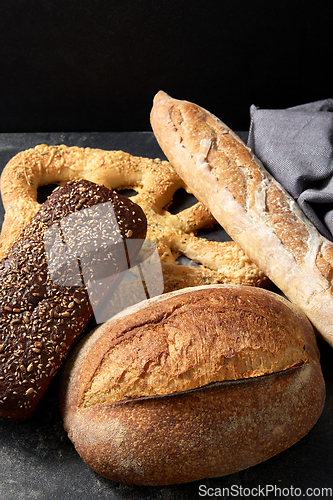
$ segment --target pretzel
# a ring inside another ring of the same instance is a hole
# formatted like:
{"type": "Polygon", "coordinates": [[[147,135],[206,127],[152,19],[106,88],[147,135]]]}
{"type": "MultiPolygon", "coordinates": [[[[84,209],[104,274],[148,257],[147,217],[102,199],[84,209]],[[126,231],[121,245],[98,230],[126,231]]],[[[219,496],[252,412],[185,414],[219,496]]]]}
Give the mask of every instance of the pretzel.
{"type": "Polygon", "coordinates": [[[116,190],[133,189],[137,194],[129,197],[144,210],[148,222],[147,239],[155,243],[160,256],[164,282],[164,292],[187,287],[205,284],[227,283],[258,286],[266,286],[269,280],[249,259],[238,245],[232,241],[216,242],[196,237],[196,233],[199,229],[213,226],[216,222],[206,207],[200,202],[176,214],[172,214],[168,210],[176,191],[181,188],[189,192],[187,187],[177,174],[169,162],[139,157],[120,151],[106,151],[99,149],[59,146],[38,145],[34,148],[21,152],[11,159],[4,169],[1,178],[1,192],[5,213],[5,217],[0,237],[0,258],[5,257],[9,249],[21,231],[40,208],[40,204],[37,200],[37,191],[39,187],[51,184],[62,184],[71,180],[83,178],[116,190]],[[183,254],[192,261],[199,263],[198,267],[177,264],[176,259],[183,254]]]}

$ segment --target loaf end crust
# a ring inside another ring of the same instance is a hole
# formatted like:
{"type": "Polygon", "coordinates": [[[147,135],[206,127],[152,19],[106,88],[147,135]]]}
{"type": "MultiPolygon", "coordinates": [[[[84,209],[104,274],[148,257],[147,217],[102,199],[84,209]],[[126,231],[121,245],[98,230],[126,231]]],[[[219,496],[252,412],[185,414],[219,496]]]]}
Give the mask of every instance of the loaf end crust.
{"type": "Polygon", "coordinates": [[[101,326],[79,345],[66,364],[62,378],[60,404],[65,427],[79,454],[95,471],[112,480],[138,484],[173,484],[232,473],[265,460],[295,443],[311,429],[321,414],[325,397],[325,390],[314,333],[310,323],[302,312],[280,296],[262,289],[222,285],[209,285],[170,293],[134,306],[101,326]]]}

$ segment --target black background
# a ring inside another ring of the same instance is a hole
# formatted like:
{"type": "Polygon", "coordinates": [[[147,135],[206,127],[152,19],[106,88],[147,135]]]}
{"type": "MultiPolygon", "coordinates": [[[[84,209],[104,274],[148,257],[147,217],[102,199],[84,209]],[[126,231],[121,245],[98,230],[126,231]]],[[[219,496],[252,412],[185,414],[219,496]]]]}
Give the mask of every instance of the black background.
{"type": "Polygon", "coordinates": [[[161,89],[174,97],[192,101],[210,110],[235,130],[247,130],[249,125],[249,106],[253,103],[264,108],[282,108],[332,96],[331,59],[332,37],[332,2],[273,1],[155,0],[51,0],[2,0],[0,6],[0,132],[89,131],[150,131],[149,114],[154,94],[161,89]]]}

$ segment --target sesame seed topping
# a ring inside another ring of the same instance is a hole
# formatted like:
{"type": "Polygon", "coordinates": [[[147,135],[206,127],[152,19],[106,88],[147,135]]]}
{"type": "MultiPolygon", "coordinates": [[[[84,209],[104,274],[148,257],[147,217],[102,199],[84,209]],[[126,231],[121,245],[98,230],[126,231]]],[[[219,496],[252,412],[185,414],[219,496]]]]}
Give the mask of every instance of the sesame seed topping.
{"type": "Polygon", "coordinates": [[[33,371],[34,371],[34,364],[32,363],[30,363],[27,368],[27,370],[29,373],[33,371]]]}

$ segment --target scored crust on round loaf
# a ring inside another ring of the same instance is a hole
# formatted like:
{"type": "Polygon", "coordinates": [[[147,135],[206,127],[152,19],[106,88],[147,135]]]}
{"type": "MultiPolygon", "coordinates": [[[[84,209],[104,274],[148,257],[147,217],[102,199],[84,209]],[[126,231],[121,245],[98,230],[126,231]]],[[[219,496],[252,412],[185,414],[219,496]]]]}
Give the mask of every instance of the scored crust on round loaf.
{"type": "Polygon", "coordinates": [[[265,375],[308,363],[313,353],[309,353],[313,347],[311,341],[313,332],[310,323],[285,301],[264,290],[250,287],[226,287],[220,288],[215,287],[203,288],[198,287],[187,293],[168,294],[144,303],[110,319],[94,332],[93,337],[96,341],[86,359],[86,364],[81,367],[80,388],[77,404],[82,408],[134,398],[169,394],[196,388],[218,381],[235,380],[265,375]]]}
{"type": "Polygon", "coordinates": [[[321,414],[326,395],[313,328],[303,313],[283,298],[261,288],[220,285],[210,285],[191,289],[179,290],[133,306],[99,327],[77,347],[66,364],[62,374],[60,404],[65,429],[82,459],[99,474],[115,481],[150,485],[173,484],[233,473],[267,459],[295,443],[311,429],[321,414]]]}
{"type": "Polygon", "coordinates": [[[98,149],[40,145],[32,149],[21,152],[9,161],[1,175],[1,193],[5,210],[5,217],[0,238],[0,257],[4,257],[23,228],[40,207],[37,201],[37,189],[41,186],[51,184],[61,184],[70,180],[83,178],[113,189],[133,189],[138,193],[130,198],[144,210],[148,222],[147,239],[156,243],[161,260],[165,292],[190,286],[218,283],[228,283],[261,286],[268,286],[269,280],[247,257],[241,248],[232,241],[216,242],[196,237],[196,233],[200,229],[213,226],[216,222],[204,205],[199,203],[176,214],[169,213],[168,208],[177,189],[186,187],[169,162],[133,156],[122,151],[105,151],[98,149]],[[199,263],[200,267],[176,265],[176,260],[181,254],[199,263]]]}

